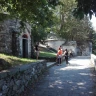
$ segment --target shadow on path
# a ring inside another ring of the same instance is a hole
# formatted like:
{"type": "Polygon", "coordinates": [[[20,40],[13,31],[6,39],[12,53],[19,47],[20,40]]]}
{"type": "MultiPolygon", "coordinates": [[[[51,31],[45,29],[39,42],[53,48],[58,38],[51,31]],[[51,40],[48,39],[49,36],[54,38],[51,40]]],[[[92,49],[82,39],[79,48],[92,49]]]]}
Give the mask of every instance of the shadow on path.
{"type": "Polygon", "coordinates": [[[33,85],[28,86],[27,91],[26,89],[22,96],[96,96],[96,75],[93,71],[93,67],[91,67],[89,57],[76,57],[74,58],[69,60],[70,65],[66,65],[64,61],[61,66],[54,66],[52,67],[45,73],[44,74],[40,80],[36,83],[34,88],[32,87],[33,85]]]}

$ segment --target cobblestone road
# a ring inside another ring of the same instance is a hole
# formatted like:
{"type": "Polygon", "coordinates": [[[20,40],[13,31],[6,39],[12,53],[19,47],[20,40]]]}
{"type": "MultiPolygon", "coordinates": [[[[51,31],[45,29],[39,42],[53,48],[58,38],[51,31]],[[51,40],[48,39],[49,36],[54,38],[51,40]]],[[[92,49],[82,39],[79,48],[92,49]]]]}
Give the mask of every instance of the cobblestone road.
{"type": "Polygon", "coordinates": [[[30,86],[28,90],[22,95],[25,96],[96,96],[96,86],[95,82],[96,78],[95,74],[93,74],[92,70],[92,66],[90,64],[90,59],[87,58],[89,57],[76,57],[74,58],[73,58],[69,60],[69,65],[67,66],[64,61],[61,66],[56,66],[56,65],[50,68],[49,69],[44,75],[40,81],[36,84],[34,89],[30,86]]]}

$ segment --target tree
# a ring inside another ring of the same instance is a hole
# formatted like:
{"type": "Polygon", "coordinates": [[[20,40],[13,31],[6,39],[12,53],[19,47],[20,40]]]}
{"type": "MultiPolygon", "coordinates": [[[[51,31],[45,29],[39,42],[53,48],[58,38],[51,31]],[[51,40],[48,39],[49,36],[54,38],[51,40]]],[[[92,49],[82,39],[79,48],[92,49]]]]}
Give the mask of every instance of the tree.
{"type": "Polygon", "coordinates": [[[77,19],[73,17],[72,12],[76,5],[76,2],[73,0],[69,1],[71,0],[61,0],[62,4],[63,5],[61,5],[57,8],[60,9],[58,13],[59,21],[57,25],[58,26],[60,27],[58,28],[59,30],[55,32],[59,35],[59,36],[66,39],[67,40],[71,40],[82,41],[82,40],[84,41],[89,40],[90,35],[93,29],[92,30],[92,26],[88,18],[85,16],[84,19],[80,20],[81,19],[77,19]]]}
{"type": "Polygon", "coordinates": [[[89,15],[91,20],[93,14],[95,14],[96,17],[96,0],[76,0],[77,4],[77,5],[73,12],[75,16],[80,18],[80,19],[84,18],[84,15],[89,15]]]}
{"type": "MultiPolygon", "coordinates": [[[[80,19],[83,19],[85,14],[86,16],[89,15],[90,16],[90,20],[92,18],[92,15],[95,15],[96,16],[96,0],[75,0],[77,4],[77,6],[74,9],[73,13],[75,17],[80,18],[80,19]]],[[[58,0],[49,0],[49,1],[52,1],[52,3],[54,3],[54,1],[58,1],[58,0]]],[[[59,0],[60,1],[60,0],[59,0]]]]}
{"type": "Polygon", "coordinates": [[[46,13],[47,14],[50,10],[49,9],[50,6],[52,9],[53,5],[52,7],[53,4],[51,4],[46,0],[39,0],[41,1],[37,0],[24,0],[26,1],[18,0],[0,0],[0,13],[3,14],[4,14],[4,12],[8,13],[10,15],[8,16],[19,18],[20,20],[27,21],[28,20],[29,21],[33,19],[31,18],[33,18],[37,19],[37,15],[38,17],[39,15],[47,19],[48,18],[47,15],[44,14],[46,13]]]}
{"type": "Polygon", "coordinates": [[[96,32],[94,30],[94,33],[92,35],[92,51],[96,56],[96,32]]]}
{"type": "MultiPolygon", "coordinates": [[[[34,37],[30,39],[32,39],[32,47],[31,49],[35,49],[33,47],[34,47],[33,43],[34,44],[33,40],[34,41],[38,40],[38,42],[42,40],[44,40],[44,37],[45,39],[47,33],[46,29],[52,25],[53,23],[53,18],[54,18],[52,10],[58,3],[58,0],[57,1],[53,0],[0,0],[0,20],[2,20],[6,18],[4,17],[8,18],[12,18],[10,19],[16,18],[17,20],[21,20],[20,25],[21,23],[21,28],[25,26],[25,24],[24,26],[25,22],[27,22],[31,25],[32,29],[32,37],[34,37]],[[8,14],[5,14],[6,13],[8,14]]],[[[34,52],[33,53],[34,55],[34,52]]]]}

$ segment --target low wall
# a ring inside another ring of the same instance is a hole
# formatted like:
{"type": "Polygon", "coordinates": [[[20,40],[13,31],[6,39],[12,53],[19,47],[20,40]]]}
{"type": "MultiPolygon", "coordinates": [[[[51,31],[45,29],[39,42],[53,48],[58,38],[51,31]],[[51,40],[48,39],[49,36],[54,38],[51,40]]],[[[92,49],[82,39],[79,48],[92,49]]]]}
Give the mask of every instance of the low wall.
{"type": "Polygon", "coordinates": [[[92,54],[91,55],[91,62],[93,65],[96,71],[96,55],[92,54]]]}
{"type": "Polygon", "coordinates": [[[23,92],[25,87],[27,87],[28,83],[31,83],[29,82],[34,83],[37,79],[38,81],[39,76],[41,76],[46,69],[47,68],[47,64],[46,61],[42,61],[44,60],[34,63],[28,64],[13,68],[11,70],[7,70],[0,72],[0,96],[19,96],[21,92],[23,92]]]}

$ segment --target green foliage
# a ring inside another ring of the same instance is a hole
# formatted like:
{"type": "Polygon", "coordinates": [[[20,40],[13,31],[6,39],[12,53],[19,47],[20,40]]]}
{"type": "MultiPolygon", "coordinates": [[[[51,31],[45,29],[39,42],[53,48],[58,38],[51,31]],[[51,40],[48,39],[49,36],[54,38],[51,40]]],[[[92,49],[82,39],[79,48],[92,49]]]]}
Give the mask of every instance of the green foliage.
{"type": "Polygon", "coordinates": [[[92,37],[92,50],[93,54],[95,54],[96,56],[96,34],[95,31],[92,37]]]}
{"type": "Polygon", "coordinates": [[[74,8],[73,12],[73,16],[75,16],[75,17],[80,19],[80,20],[84,18],[84,12],[76,8],[74,8]]]}
{"type": "Polygon", "coordinates": [[[59,0],[48,0],[49,4],[53,5],[54,6],[58,5],[60,3],[59,0]]]}
{"type": "Polygon", "coordinates": [[[34,42],[42,42],[40,41],[45,40],[46,36],[47,36],[47,32],[45,32],[45,30],[42,26],[38,25],[34,27],[32,31],[33,38],[34,42]]]}
{"type": "Polygon", "coordinates": [[[8,62],[8,64],[3,64],[3,67],[1,63],[0,70],[0,71],[3,70],[10,68],[15,66],[22,65],[34,62],[38,62],[36,61],[38,60],[34,59],[21,58],[14,56],[12,56],[4,54],[0,54],[0,59],[2,59],[6,62],[8,62]]]}
{"type": "Polygon", "coordinates": [[[47,35],[48,30],[47,29],[51,27],[54,23],[54,19],[53,12],[52,10],[56,7],[55,6],[59,4],[59,0],[0,0],[0,11],[1,15],[0,16],[0,20],[2,20],[8,17],[9,18],[15,18],[21,20],[20,25],[21,23],[21,28],[25,27],[24,26],[24,22],[29,22],[32,27],[32,34],[34,38],[34,41],[37,41],[38,39],[38,42],[44,40],[47,35]],[[8,13],[9,14],[4,14],[4,12],[8,13]]]}
{"type": "Polygon", "coordinates": [[[87,15],[91,16],[90,17],[91,20],[93,14],[95,14],[96,17],[96,0],[76,0],[77,4],[77,6],[75,10],[74,9],[74,14],[75,16],[80,18],[81,20],[84,16],[84,14],[87,15]]]}
{"type": "MultiPolygon", "coordinates": [[[[3,11],[9,13],[10,17],[15,17],[21,19],[19,20],[28,21],[32,21],[32,19],[39,19],[40,21],[40,18],[45,19],[47,20],[48,18],[48,16],[46,15],[50,14],[50,10],[49,7],[53,8],[52,7],[54,6],[51,6],[55,4],[52,3],[50,5],[50,3],[46,1],[48,0],[38,0],[40,1],[36,0],[24,0],[26,1],[20,0],[1,0],[0,3],[0,9],[2,13],[3,11]]],[[[56,3],[56,1],[54,0],[54,3],[56,3]]]]}
{"type": "Polygon", "coordinates": [[[40,57],[56,57],[56,53],[48,52],[40,51],[40,57]]]}
{"type": "MultiPolygon", "coordinates": [[[[62,4],[63,2],[63,7],[62,5],[58,6],[58,18],[59,20],[57,26],[59,30],[55,32],[59,35],[59,36],[66,39],[67,40],[73,40],[80,41],[85,40],[85,41],[90,39],[89,35],[90,35],[92,31],[93,31],[92,26],[89,20],[85,15],[84,17],[85,18],[81,20],[79,19],[74,18],[72,13],[77,4],[76,3],[74,0],[61,0],[62,4]]],[[[80,17],[83,17],[83,15],[81,14],[82,16],[80,17]]]]}

